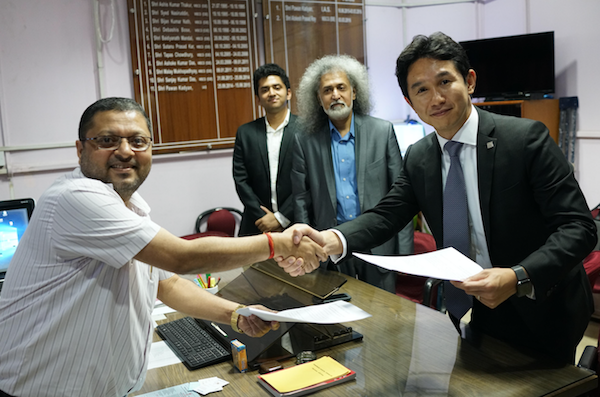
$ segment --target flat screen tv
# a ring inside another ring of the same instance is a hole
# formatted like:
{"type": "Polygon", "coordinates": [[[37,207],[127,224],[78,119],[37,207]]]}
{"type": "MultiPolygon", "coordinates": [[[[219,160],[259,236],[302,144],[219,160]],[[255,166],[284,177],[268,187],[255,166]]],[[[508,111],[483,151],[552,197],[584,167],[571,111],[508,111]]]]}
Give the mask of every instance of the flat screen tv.
{"type": "Polygon", "coordinates": [[[471,65],[477,75],[476,87],[472,97],[485,98],[491,100],[540,98],[547,94],[554,93],[555,83],[554,32],[538,33],[459,42],[467,52],[471,65]]]}

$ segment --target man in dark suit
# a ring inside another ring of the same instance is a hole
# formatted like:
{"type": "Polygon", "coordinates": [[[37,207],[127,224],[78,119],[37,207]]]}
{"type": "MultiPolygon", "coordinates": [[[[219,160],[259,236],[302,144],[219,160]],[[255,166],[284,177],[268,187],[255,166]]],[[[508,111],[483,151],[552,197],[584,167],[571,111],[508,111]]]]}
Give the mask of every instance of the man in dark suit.
{"type": "Polygon", "coordinates": [[[407,151],[402,172],[390,191],[377,206],[354,221],[338,226],[335,232],[318,233],[305,228],[304,233],[323,244],[330,255],[361,250],[379,244],[395,233],[418,211],[423,211],[439,248],[444,247],[443,193],[450,162],[449,156],[443,148],[448,140],[462,143],[460,160],[466,185],[470,238],[470,256],[485,268],[479,274],[452,284],[474,297],[471,326],[486,333],[514,344],[541,351],[563,362],[573,362],[576,347],[586,328],[593,309],[592,293],[581,262],[597,243],[596,229],[584,197],[574,176],[572,167],[549,136],[547,128],[541,122],[492,114],[475,108],[469,99],[475,88],[476,76],[462,47],[447,36],[438,32],[429,37],[417,36],[398,58],[396,74],[405,98],[421,119],[435,127],[436,132],[416,143],[407,151]]]}
{"type": "MultiPolygon", "coordinates": [[[[299,116],[302,123],[302,132],[296,135],[292,176],[296,221],[307,223],[320,230],[327,229],[355,218],[364,211],[375,206],[380,199],[384,197],[399,174],[402,166],[402,160],[392,123],[369,116],[370,106],[367,72],[365,67],[354,58],[347,56],[326,56],[312,63],[307,69],[300,83],[298,94],[299,116]]],[[[330,267],[391,292],[395,292],[396,273],[367,263],[357,258],[349,258],[338,266],[328,263],[330,267]]],[[[405,230],[389,238],[370,251],[377,254],[409,254],[413,252],[413,231],[411,221],[405,230]]]]}
{"type": "Polygon", "coordinates": [[[291,148],[297,127],[296,116],[291,114],[287,104],[292,95],[289,80],[284,70],[276,64],[267,64],[258,68],[254,73],[254,89],[258,102],[265,110],[266,116],[243,125],[237,131],[233,157],[233,175],[238,195],[244,206],[244,210],[239,232],[240,236],[257,234],[264,232],[284,230],[294,220],[293,213],[290,176],[292,161],[291,148]]]}

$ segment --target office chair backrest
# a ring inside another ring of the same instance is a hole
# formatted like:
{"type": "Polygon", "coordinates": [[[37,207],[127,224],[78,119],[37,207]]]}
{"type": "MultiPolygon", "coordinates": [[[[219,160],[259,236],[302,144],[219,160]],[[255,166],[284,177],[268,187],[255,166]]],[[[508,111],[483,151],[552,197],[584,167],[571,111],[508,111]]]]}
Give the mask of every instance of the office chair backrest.
{"type": "Polygon", "coordinates": [[[225,234],[226,236],[233,237],[235,233],[236,221],[233,214],[229,211],[225,209],[220,209],[213,212],[208,216],[207,223],[207,232],[219,232],[225,234]]]}
{"type": "MultiPolygon", "coordinates": [[[[396,279],[396,294],[414,302],[424,304],[427,306],[431,306],[430,301],[433,295],[436,298],[435,291],[431,291],[432,287],[427,283],[429,279],[427,277],[417,276],[399,273],[396,279]]],[[[436,247],[435,238],[431,235],[423,232],[415,231],[414,234],[414,254],[420,254],[435,251],[436,247]]]]}
{"type": "Polygon", "coordinates": [[[430,234],[425,233],[418,231],[414,231],[414,254],[419,254],[429,252],[436,251],[436,243],[434,237],[430,234]]]}
{"type": "Polygon", "coordinates": [[[197,217],[195,229],[196,233],[201,233],[202,225],[206,222],[206,232],[221,232],[231,237],[235,236],[236,228],[241,220],[242,212],[236,208],[228,207],[217,207],[203,212],[197,217]]]}
{"type": "Polygon", "coordinates": [[[230,237],[235,237],[239,223],[241,220],[242,212],[237,209],[229,207],[218,207],[202,212],[197,218],[195,228],[196,233],[181,237],[189,240],[201,237],[211,236],[230,237]],[[202,231],[203,225],[206,225],[206,230],[202,231]]]}

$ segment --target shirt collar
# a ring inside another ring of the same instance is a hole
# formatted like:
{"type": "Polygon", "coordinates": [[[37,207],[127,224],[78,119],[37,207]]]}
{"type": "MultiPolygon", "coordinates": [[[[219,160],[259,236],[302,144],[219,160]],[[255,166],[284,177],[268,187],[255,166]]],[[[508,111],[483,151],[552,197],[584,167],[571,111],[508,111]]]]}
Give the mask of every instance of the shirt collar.
{"type": "Polygon", "coordinates": [[[291,112],[289,108],[288,108],[287,112],[286,117],[283,122],[279,125],[277,129],[274,129],[269,123],[267,117],[265,117],[266,131],[268,133],[273,133],[279,131],[283,129],[289,124],[290,116],[291,112]]]}
{"type": "MultiPolygon", "coordinates": [[[[477,111],[473,105],[471,105],[471,111],[470,115],[467,120],[454,136],[450,140],[460,142],[467,145],[476,146],[477,142],[477,135],[479,120],[479,116],[477,111]]],[[[441,136],[436,131],[437,139],[443,153],[444,145],[449,141],[441,136]]]]}
{"type": "Polygon", "coordinates": [[[338,141],[344,140],[348,140],[355,137],[355,132],[354,113],[352,112],[351,124],[349,132],[346,136],[342,138],[341,135],[330,119],[328,119],[329,125],[329,127],[331,134],[332,139],[334,139],[338,141]]]}
{"type": "MultiPolygon", "coordinates": [[[[150,207],[136,190],[132,195],[129,201],[128,208],[137,214],[141,216],[148,216],[150,212],[150,207]]],[[[118,193],[115,191],[112,183],[106,183],[96,179],[85,176],[82,172],[80,165],[76,168],[75,168],[72,175],[76,178],[86,178],[90,180],[94,180],[104,185],[118,196],[118,193]]]]}

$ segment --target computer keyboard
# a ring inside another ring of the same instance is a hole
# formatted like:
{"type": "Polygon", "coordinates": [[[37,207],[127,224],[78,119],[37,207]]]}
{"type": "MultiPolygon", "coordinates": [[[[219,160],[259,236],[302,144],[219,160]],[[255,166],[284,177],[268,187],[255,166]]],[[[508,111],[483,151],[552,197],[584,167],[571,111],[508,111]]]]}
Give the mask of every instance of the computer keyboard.
{"type": "Polygon", "coordinates": [[[192,317],[187,317],[156,326],[156,332],[182,361],[189,370],[193,370],[227,360],[232,358],[231,352],[224,347],[192,317]]]}

